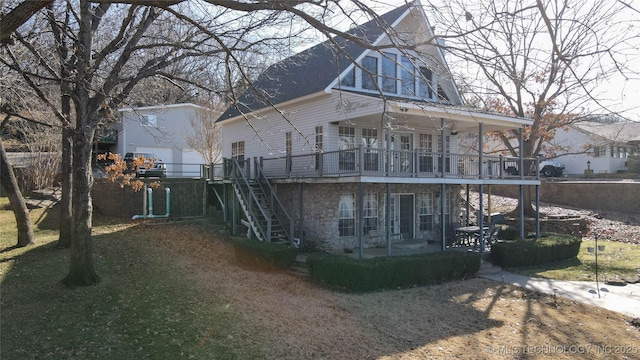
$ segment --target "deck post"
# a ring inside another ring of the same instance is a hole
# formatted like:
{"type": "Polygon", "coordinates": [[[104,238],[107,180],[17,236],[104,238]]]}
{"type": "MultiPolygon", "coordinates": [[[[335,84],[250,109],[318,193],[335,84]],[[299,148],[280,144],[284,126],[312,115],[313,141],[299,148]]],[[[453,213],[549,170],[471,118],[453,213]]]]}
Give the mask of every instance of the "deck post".
{"type": "Polygon", "coordinates": [[[444,209],[445,211],[445,193],[446,189],[444,183],[441,183],[440,190],[440,227],[442,247],[442,251],[446,251],[446,233],[445,214],[444,209]]]}
{"type": "MultiPolygon", "coordinates": [[[[304,208],[303,203],[304,205],[303,198],[304,195],[303,182],[299,183],[299,248],[301,249],[303,248],[304,236],[304,208]]],[[[292,239],[294,236],[294,234],[291,234],[292,239]]]]}
{"type": "Polygon", "coordinates": [[[385,216],[386,226],[385,225],[386,230],[385,233],[387,249],[387,256],[391,256],[391,215],[390,210],[391,212],[391,185],[388,181],[386,184],[386,195],[385,208],[386,218],[385,216]]]}
{"type": "Polygon", "coordinates": [[[358,219],[359,229],[358,233],[359,245],[359,259],[364,259],[364,236],[363,231],[364,233],[363,212],[364,206],[363,202],[364,194],[364,182],[359,182],[358,206],[358,219]]]}
{"type": "Polygon", "coordinates": [[[469,226],[470,219],[470,185],[468,184],[466,184],[466,216],[465,220],[466,220],[465,226],[469,226]]]}
{"type": "Polygon", "coordinates": [[[440,174],[440,177],[445,177],[445,173],[446,167],[445,163],[446,157],[445,158],[446,140],[446,135],[445,128],[446,122],[444,118],[441,118],[441,132],[440,137],[441,135],[440,147],[439,152],[440,150],[440,166],[439,170],[440,174]]]}
{"type": "Polygon", "coordinates": [[[540,239],[540,185],[536,185],[535,188],[535,196],[536,216],[536,239],[540,239]]]}
{"type": "Polygon", "coordinates": [[[479,229],[479,237],[480,249],[480,253],[483,253],[484,247],[484,214],[483,193],[484,189],[482,184],[480,184],[479,187],[479,208],[477,216],[477,218],[479,229]]]}
{"type": "MultiPolygon", "coordinates": [[[[524,147],[523,141],[524,142],[523,128],[521,126],[518,130],[519,138],[519,167],[520,179],[524,179],[526,170],[524,166],[524,159],[523,155],[524,147]]],[[[522,203],[520,203],[521,205],[521,209],[522,207],[522,203]]]]}
{"type": "Polygon", "coordinates": [[[519,185],[519,205],[520,203],[519,209],[520,215],[519,213],[520,219],[520,238],[524,240],[525,238],[525,229],[524,208],[524,185],[519,185]]]}
{"type": "Polygon", "coordinates": [[[478,135],[479,141],[479,147],[478,152],[479,156],[478,161],[478,171],[479,177],[480,179],[484,178],[483,169],[483,123],[479,123],[478,125],[479,137],[478,135]]]}
{"type": "Polygon", "coordinates": [[[222,197],[223,203],[223,220],[225,224],[225,226],[227,226],[228,218],[229,207],[228,206],[228,194],[227,183],[223,181],[223,193],[222,197]]]}

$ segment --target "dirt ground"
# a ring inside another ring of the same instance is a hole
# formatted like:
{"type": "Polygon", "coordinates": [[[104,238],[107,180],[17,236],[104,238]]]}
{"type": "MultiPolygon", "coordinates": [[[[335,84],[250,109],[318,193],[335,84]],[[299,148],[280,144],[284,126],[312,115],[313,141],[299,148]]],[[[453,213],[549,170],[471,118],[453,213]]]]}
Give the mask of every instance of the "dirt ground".
{"type": "Polygon", "coordinates": [[[212,301],[224,303],[238,320],[226,335],[230,345],[249,346],[265,359],[540,359],[547,358],[640,359],[640,330],[628,317],[609,311],[523,290],[509,285],[481,279],[473,279],[434,286],[392,290],[361,294],[348,294],[331,291],[313,283],[309,278],[287,272],[268,272],[244,268],[237,262],[233,248],[224,239],[225,231],[207,230],[207,236],[203,239],[201,226],[181,224],[152,227],[165,235],[161,238],[174,238],[156,244],[175,258],[184,279],[210,293],[212,301]]]}

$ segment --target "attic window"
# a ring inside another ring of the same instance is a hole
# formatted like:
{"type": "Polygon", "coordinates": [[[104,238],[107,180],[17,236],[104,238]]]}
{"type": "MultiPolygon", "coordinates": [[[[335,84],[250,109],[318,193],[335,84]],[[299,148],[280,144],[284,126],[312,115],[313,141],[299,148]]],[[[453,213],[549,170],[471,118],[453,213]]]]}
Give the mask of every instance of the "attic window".
{"type": "Polygon", "coordinates": [[[142,126],[148,126],[155,127],[157,124],[157,119],[156,115],[141,115],[140,118],[140,122],[142,126]]]}
{"type": "Polygon", "coordinates": [[[376,90],[377,88],[378,64],[378,58],[370,56],[366,56],[362,61],[362,89],[376,90]]]}
{"type": "Polygon", "coordinates": [[[420,67],[419,87],[419,96],[423,98],[427,98],[431,99],[433,96],[433,75],[431,70],[425,67],[420,67]]]}
{"type": "Polygon", "coordinates": [[[341,86],[354,87],[355,87],[355,68],[351,68],[351,69],[343,78],[341,82],[341,86]]]}

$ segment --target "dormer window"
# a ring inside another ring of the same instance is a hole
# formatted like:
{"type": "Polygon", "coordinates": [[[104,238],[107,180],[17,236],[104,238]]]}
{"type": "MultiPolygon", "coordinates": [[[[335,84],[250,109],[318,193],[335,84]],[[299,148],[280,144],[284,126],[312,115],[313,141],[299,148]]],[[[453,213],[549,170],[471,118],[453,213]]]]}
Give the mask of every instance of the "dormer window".
{"type": "Polygon", "coordinates": [[[361,75],[362,89],[375,90],[379,87],[376,86],[378,75],[378,58],[370,56],[365,56],[362,62],[362,77],[361,75]]]}
{"type": "Polygon", "coordinates": [[[446,96],[439,96],[437,81],[433,72],[428,66],[424,65],[414,58],[390,51],[363,57],[359,67],[354,67],[344,74],[340,83],[340,88],[352,88],[366,92],[377,93],[381,91],[385,94],[433,101],[437,98],[446,101],[446,96]]]}
{"type": "Polygon", "coordinates": [[[382,59],[382,88],[383,92],[388,93],[397,93],[397,64],[396,55],[392,53],[384,52],[382,59]]]}
{"type": "Polygon", "coordinates": [[[433,75],[431,70],[425,67],[420,67],[419,87],[420,91],[419,92],[419,96],[423,98],[427,98],[431,99],[433,96],[433,78],[432,80],[433,75]]]}

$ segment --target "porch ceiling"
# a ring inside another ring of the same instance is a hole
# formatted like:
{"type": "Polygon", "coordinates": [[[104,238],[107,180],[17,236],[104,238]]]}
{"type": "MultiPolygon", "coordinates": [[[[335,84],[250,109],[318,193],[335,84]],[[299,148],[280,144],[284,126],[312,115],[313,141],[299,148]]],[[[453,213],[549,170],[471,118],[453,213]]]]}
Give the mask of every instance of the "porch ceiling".
{"type": "Polygon", "coordinates": [[[528,125],[532,125],[532,121],[526,119],[476,111],[460,107],[432,104],[411,103],[394,101],[389,103],[389,108],[388,112],[391,116],[393,120],[404,122],[408,125],[414,124],[417,126],[430,125],[432,124],[439,128],[441,124],[440,120],[444,118],[446,129],[460,133],[477,133],[479,130],[479,125],[483,123],[483,131],[494,131],[520,128],[528,125]],[[425,118],[430,120],[425,122],[425,118]]]}

